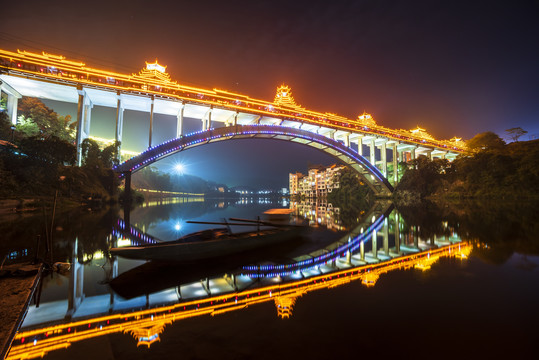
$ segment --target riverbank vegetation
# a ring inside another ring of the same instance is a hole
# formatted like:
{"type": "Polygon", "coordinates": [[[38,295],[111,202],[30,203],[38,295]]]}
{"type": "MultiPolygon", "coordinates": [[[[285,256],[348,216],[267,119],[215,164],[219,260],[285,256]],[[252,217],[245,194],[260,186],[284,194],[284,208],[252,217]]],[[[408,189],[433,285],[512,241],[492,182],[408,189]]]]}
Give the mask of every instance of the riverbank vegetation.
{"type": "Polygon", "coordinates": [[[539,214],[536,210],[539,203],[539,199],[528,201],[505,201],[501,202],[496,199],[467,199],[446,201],[441,198],[434,202],[426,200],[413,204],[397,204],[397,208],[406,225],[401,231],[405,231],[413,226],[419,237],[423,239],[446,236],[448,229],[454,229],[463,240],[478,242],[474,250],[474,255],[489,263],[502,264],[509,260],[516,253],[539,256],[539,243],[536,235],[539,230],[539,214]]]}
{"type": "Polygon", "coordinates": [[[507,144],[497,135],[491,132],[487,132],[477,135],[468,142],[468,146],[471,151],[470,155],[461,155],[452,162],[442,159],[431,160],[424,156],[420,156],[416,159],[409,162],[407,169],[396,189],[395,199],[400,199],[437,197],[461,199],[468,198],[492,198],[515,199],[539,198],[539,140],[521,142],[517,141],[507,144]]]}
{"type": "Polygon", "coordinates": [[[69,200],[76,203],[89,199],[103,201],[116,200],[118,183],[111,169],[117,154],[119,143],[114,144],[101,150],[97,143],[90,139],[85,139],[82,144],[82,156],[83,162],[81,167],[76,166],[76,152],[75,137],[76,121],[72,121],[70,116],[60,116],[37,99],[24,97],[19,102],[19,118],[16,126],[12,126],[4,111],[0,113],[0,197],[6,199],[21,198],[34,198],[38,202],[44,199],[48,200],[57,193],[65,200],[69,200]]]}

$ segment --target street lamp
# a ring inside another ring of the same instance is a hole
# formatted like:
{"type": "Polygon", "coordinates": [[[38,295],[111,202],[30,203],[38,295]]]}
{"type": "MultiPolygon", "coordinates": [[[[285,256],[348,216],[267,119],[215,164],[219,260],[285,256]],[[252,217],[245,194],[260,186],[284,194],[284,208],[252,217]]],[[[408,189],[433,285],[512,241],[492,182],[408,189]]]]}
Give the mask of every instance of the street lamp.
{"type": "Polygon", "coordinates": [[[12,134],[11,139],[12,144],[14,141],[14,132],[16,128],[13,124],[11,127],[11,136],[12,134]]]}

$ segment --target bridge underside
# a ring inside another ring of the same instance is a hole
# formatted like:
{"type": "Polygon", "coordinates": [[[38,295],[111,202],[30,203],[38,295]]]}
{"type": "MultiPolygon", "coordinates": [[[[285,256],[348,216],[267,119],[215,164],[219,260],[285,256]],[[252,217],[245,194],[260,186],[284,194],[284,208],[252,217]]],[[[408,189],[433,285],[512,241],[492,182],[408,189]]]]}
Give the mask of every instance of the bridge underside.
{"type": "Polygon", "coordinates": [[[296,143],[314,148],[324,152],[342,161],[358,173],[366,184],[378,195],[383,196],[391,194],[393,190],[392,186],[379,170],[362,156],[350,148],[333,139],[308,131],[289,127],[266,125],[237,125],[202,131],[177,138],[151,148],[137,156],[130,159],[114,168],[115,171],[123,176],[126,172],[130,173],[135,172],[157,161],[181,151],[194,147],[214,142],[241,139],[272,139],[296,143]]]}

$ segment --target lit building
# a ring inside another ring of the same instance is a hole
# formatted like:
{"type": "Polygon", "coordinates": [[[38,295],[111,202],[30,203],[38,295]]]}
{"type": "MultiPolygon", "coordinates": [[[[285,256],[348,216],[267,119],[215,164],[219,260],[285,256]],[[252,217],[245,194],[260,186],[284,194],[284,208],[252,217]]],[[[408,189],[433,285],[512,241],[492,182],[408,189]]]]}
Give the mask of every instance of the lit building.
{"type": "Polygon", "coordinates": [[[289,187],[291,195],[298,195],[310,198],[327,196],[327,194],[332,192],[332,190],[339,187],[339,176],[344,167],[344,166],[335,164],[326,168],[322,167],[314,167],[310,169],[307,175],[300,173],[289,173],[289,187]]]}

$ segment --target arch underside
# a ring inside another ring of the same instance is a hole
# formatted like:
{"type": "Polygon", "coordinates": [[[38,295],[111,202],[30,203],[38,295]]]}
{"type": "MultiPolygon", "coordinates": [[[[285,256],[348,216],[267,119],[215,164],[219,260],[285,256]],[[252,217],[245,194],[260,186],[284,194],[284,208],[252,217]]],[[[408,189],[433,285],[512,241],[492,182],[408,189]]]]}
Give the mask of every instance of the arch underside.
{"type": "Polygon", "coordinates": [[[378,195],[388,195],[392,193],[393,187],[377,168],[356,152],[337,141],[324,136],[304,130],[282,126],[266,125],[238,125],[201,131],[177,138],[151,148],[135,157],[130,159],[114,168],[115,171],[121,174],[125,172],[135,172],[155,162],[173,154],[198,146],[219,141],[243,139],[271,139],[291,142],[311,147],[324,152],[340,160],[357,172],[365,183],[378,195]]]}

